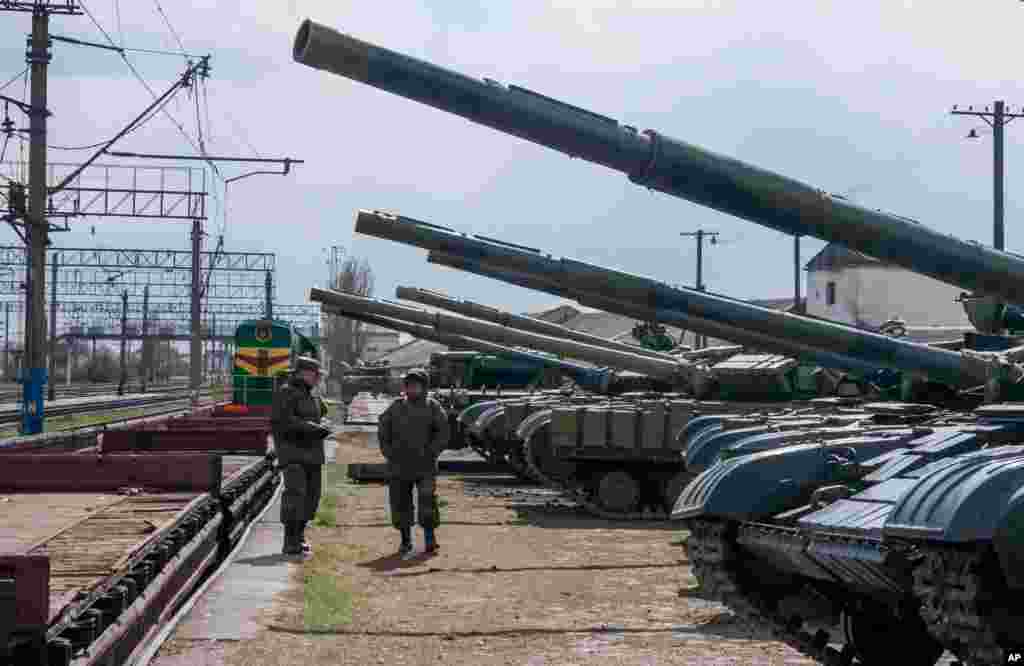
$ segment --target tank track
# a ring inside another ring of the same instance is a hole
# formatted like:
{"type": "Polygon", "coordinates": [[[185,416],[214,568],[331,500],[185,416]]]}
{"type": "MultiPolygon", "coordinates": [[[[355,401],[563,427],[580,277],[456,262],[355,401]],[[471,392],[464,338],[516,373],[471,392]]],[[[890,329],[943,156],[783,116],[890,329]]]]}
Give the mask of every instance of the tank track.
{"type": "MultiPolygon", "coordinates": [[[[928,546],[921,549],[922,560],[913,573],[913,594],[921,603],[919,612],[930,634],[955,655],[963,666],[992,666],[1009,663],[1010,656],[1019,653],[1019,649],[1001,644],[993,627],[983,614],[989,600],[985,575],[985,553],[979,550],[966,551],[950,547],[928,546]]],[[[827,644],[828,636],[824,631],[811,634],[772,610],[768,603],[753,590],[745,589],[736,574],[738,565],[730,525],[719,521],[697,520],[690,522],[690,534],[684,545],[692,572],[700,583],[702,595],[724,604],[731,610],[751,621],[770,626],[777,637],[804,655],[830,666],[850,666],[861,664],[852,645],[846,643],[841,650],[827,644]]]]}
{"type": "Polygon", "coordinates": [[[692,572],[700,584],[702,596],[721,603],[738,615],[756,624],[769,626],[777,638],[805,656],[830,666],[854,666],[862,663],[856,658],[853,646],[847,645],[841,651],[827,644],[830,636],[822,629],[813,635],[794,622],[788,620],[772,610],[766,600],[753,591],[744,589],[736,575],[736,558],[733,540],[728,533],[730,525],[718,521],[696,520],[689,523],[690,533],[683,546],[692,572]]]}
{"type": "Polygon", "coordinates": [[[664,510],[653,510],[626,512],[611,511],[601,506],[593,495],[584,488],[567,485],[549,477],[536,464],[529,440],[522,442],[523,450],[523,456],[529,475],[544,486],[563,493],[567,498],[581,505],[587,512],[602,518],[613,520],[645,521],[663,521],[669,519],[669,512],[664,510]]]}
{"type": "Polygon", "coordinates": [[[983,610],[989,601],[985,576],[985,554],[980,551],[966,551],[932,546],[923,549],[924,560],[914,573],[914,592],[922,601],[920,613],[930,633],[944,645],[949,646],[956,656],[969,666],[984,666],[1009,663],[1009,657],[1014,651],[1000,644],[992,625],[985,619],[983,610]]]}

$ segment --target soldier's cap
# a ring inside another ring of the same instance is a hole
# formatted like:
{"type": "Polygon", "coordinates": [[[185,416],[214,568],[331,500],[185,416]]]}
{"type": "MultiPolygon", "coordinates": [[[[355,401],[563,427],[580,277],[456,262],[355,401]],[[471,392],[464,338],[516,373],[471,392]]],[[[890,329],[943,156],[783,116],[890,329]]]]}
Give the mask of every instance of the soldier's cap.
{"type": "Polygon", "coordinates": [[[321,372],[321,363],[316,359],[309,356],[300,356],[295,359],[293,366],[295,371],[307,370],[313,370],[317,372],[321,372]]]}
{"type": "Polygon", "coordinates": [[[417,381],[421,383],[425,386],[428,382],[428,375],[426,371],[419,368],[415,368],[406,373],[403,379],[404,383],[409,383],[411,381],[417,381]]]}

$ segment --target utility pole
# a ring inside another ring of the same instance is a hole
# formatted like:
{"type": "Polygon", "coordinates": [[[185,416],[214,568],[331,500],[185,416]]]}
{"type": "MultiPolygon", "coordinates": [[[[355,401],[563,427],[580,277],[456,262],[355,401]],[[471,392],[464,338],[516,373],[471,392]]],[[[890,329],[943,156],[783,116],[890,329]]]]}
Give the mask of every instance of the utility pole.
{"type": "Polygon", "coordinates": [[[49,14],[77,15],[82,13],[72,0],[57,1],[37,0],[30,2],[23,0],[0,3],[0,11],[32,12],[32,29],[26,56],[31,72],[31,97],[29,111],[29,184],[28,207],[24,214],[26,249],[26,291],[24,361],[18,378],[23,386],[23,397],[20,429],[22,434],[36,434],[42,432],[44,420],[43,386],[47,383],[47,358],[45,300],[45,256],[48,240],[46,163],[47,159],[47,70],[50,59],[49,14]]]}
{"type": "Polygon", "coordinates": [[[148,322],[149,300],[149,284],[144,287],[143,305],[142,328],[141,334],[142,336],[142,361],[140,370],[141,390],[142,394],[146,392],[152,353],[152,347],[148,338],[148,322]]]}
{"type": "Polygon", "coordinates": [[[10,374],[9,355],[9,331],[10,309],[10,302],[5,302],[5,324],[4,347],[4,378],[5,380],[9,379],[10,374]]]}
{"type": "MultiPolygon", "coordinates": [[[[696,289],[699,291],[705,291],[705,286],[703,280],[703,245],[705,237],[709,238],[712,245],[717,244],[717,238],[720,232],[710,232],[699,228],[696,232],[681,232],[679,236],[686,237],[694,237],[696,240],[697,253],[696,272],[696,289]]],[[[703,335],[697,336],[696,345],[697,349],[703,349],[707,343],[707,337],[703,335]]]]}
{"type": "Polygon", "coordinates": [[[801,265],[800,236],[794,234],[794,312],[798,314],[804,314],[804,309],[801,302],[801,265]]]}
{"type": "Polygon", "coordinates": [[[48,388],[48,400],[51,401],[55,400],[55,366],[56,332],[57,293],[59,254],[55,252],[52,257],[51,274],[51,284],[49,345],[48,388]]]}
{"type": "Polygon", "coordinates": [[[269,320],[273,319],[273,279],[272,272],[268,270],[266,273],[265,287],[266,291],[265,298],[265,317],[269,320]]]}
{"type": "Polygon", "coordinates": [[[127,378],[126,357],[127,329],[128,295],[128,291],[124,290],[122,296],[121,338],[120,351],[120,378],[117,393],[120,397],[124,393],[127,378]]]}
{"type": "Polygon", "coordinates": [[[190,395],[193,406],[197,405],[198,401],[203,369],[202,360],[201,309],[202,290],[200,265],[203,233],[201,220],[197,218],[193,220],[193,227],[191,236],[192,244],[191,326],[190,353],[190,395]]]}
{"type": "MultiPolygon", "coordinates": [[[[991,112],[987,106],[982,110],[976,111],[970,106],[965,110],[959,109],[955,104],[950,114],[957,115],[966,115],[978,117],[985,121],[993,130],[993,246],[999,250],[1005,250],[1004,212],[1004,126],[1015,119],[1024,116],[1024,112],[1016,114],[1007,112],[1004,101],[1000,100],[995,101],[991,112]]],[[[979,138],[978,133],[972,128],[966,138],[979,138]]]]}

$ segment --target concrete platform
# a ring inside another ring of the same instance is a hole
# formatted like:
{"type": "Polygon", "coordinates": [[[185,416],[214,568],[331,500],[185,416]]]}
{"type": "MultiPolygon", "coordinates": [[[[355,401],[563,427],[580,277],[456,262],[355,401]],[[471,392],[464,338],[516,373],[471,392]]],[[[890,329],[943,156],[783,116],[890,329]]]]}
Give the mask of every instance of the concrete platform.
{"type": "MultiPolygon", "coordinates": [[[[285,559],[280,552],[283,540],[283,525],[280,521],[280,494],[275,501],[252,528],[240,550],[228,566],[206,590],[167,639],[187,643],[200,643],[214,641],[235,641],[252,639],[263,629],[260,620],[265,610],[273,605],[275,596],[289,589],[291,574],[301,563],[285,559]]],[[[223,666],[218,650],[211,651],[208,647],[165,655],[158,655],[149,662],[149,666],[223,666]]],[[[336,455],[336,443],[327,441],[325,451],[328,462],[334,462],[336,455]]]]}
{"type": "MultiPolygon", "coordinates": [[[[252,529],[241,551],[226,570],[206,591],[177,628],[173,637],[187,641],[208,640],[241,640],[254,638],[262,630],[258,620],[265,609],[271,606],[275,596],[288,589],[290,573],[296,564],[285,559],[280,553],[283,536],[283,526],[280,521],[280,499],[278,499],[252,529]]],[[[191,663],[157,658],[152,664],[191,663]]]]}

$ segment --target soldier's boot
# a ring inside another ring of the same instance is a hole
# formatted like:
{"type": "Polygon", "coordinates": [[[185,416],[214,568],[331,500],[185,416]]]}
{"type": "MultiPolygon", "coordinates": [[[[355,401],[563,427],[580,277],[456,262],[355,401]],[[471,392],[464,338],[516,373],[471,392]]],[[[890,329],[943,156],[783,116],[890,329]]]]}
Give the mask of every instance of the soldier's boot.
{"type": "Polygon", "coordinates": [[[413,549],[411,528],[407,527],[400,528],[401,536],[401,544],[398,553],[403,558],[411,556],[413,553],[413,549]]]}
{"type": "Polygon", "coordinates": [[[284,523],[284,541],[282,551],[284,555],[292,556],[297,555],[301,556],[304,552],[302,548],[301,535],[301,523],[296,521],[288,521],[284,523]]]}
{"type": "Polygon", "coordinates": [[[439,549],[439,545],[437,542],[434,528],[430,527],[424,527],[425,549],[427,553],[436,553],[439,549]]]}
{"type": "Polygon", "coordinates": [[[312,554],[312,546],[305,539],[305,529],[308,522],[304,521],[299,523],[299,536],[298,540],[304,553],[307,554],[312,554]]]}

